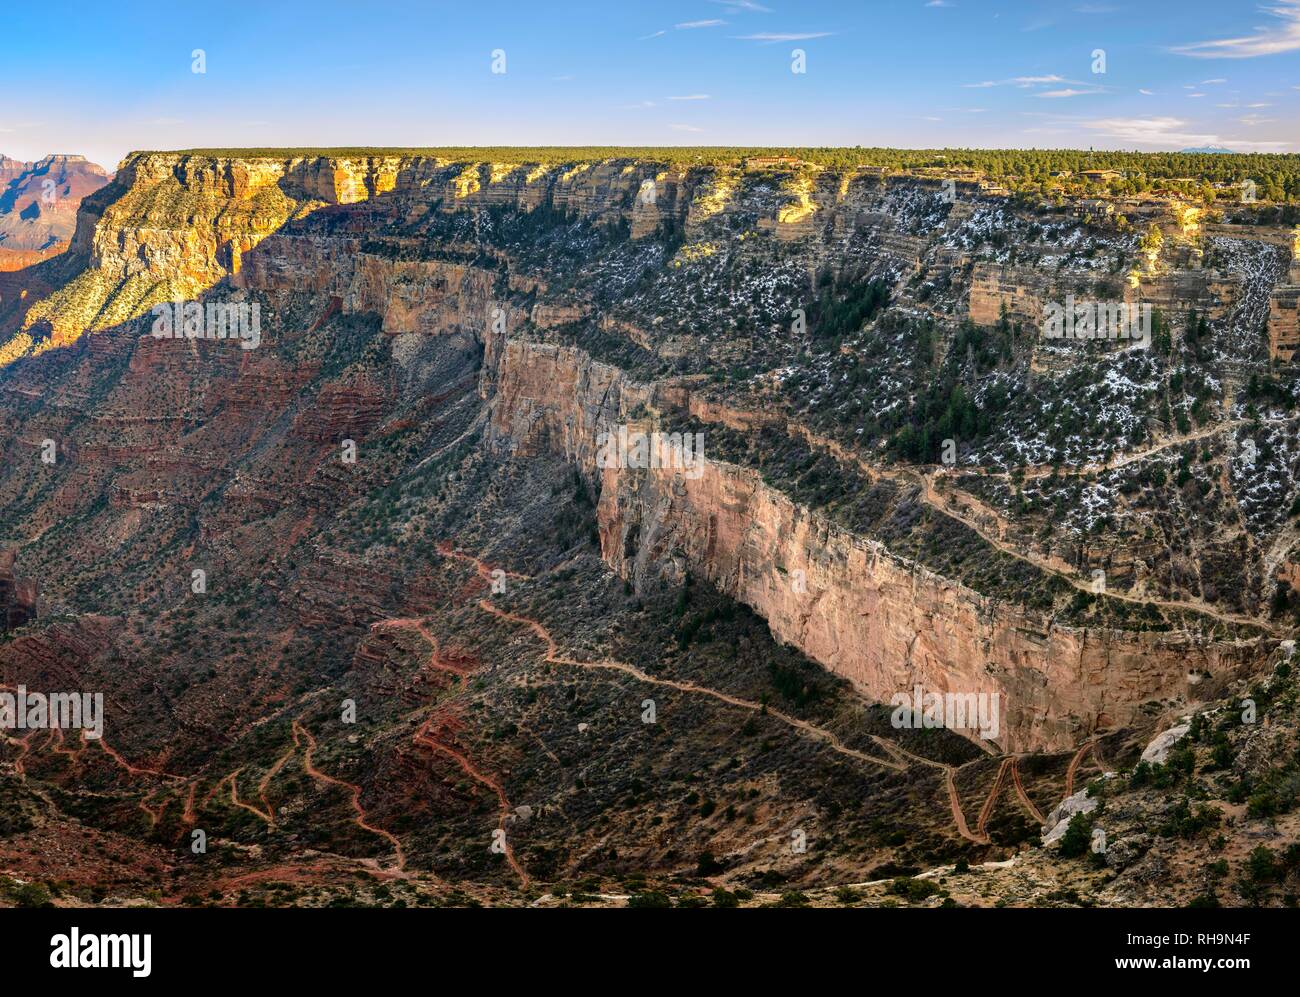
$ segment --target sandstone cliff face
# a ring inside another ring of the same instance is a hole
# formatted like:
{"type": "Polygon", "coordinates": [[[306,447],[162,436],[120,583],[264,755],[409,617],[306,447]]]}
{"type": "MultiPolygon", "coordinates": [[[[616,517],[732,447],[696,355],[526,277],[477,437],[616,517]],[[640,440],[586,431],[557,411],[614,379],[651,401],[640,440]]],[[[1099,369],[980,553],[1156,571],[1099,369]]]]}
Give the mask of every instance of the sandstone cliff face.
{"type": "MultiPolygon", "coordinates": [[[[544,205],[563,216],[628,227],[633,239],[648,237],[666,224],[682,225],[690,237],[725,213],[738,210],[733,185],[715,181],[713,167],[666,171],[655,164],[614,161],[560,165],[455,162],[423,156],[243,158],[201,154],[137,153],[126,159],[110,187],[85,200],[69,247],[83,270],[77,278],[25,311],[13,327],[0,326],[0,367],[24,355],[69,344],[87,332],[100,331],[146,314],[155,303],[192,299],[250,265],[258,269],[252,285],[313,288],[352,279],[359,240],[343,232],[309,246],[273,245],[259,262],[248,259],[256,247],[292,219],[301,219],[323,209],[371,202],[376,228],[396,221],[415,222],[432,210],[455,213],[502,207],[528,213],[544,205]]],[[[814,198],[826,196],[800,181],[766,207],[762,225],[788,240],[807,235],[818,212],[814,198]]],[[[408,285],[408,300],[437,289],[437,282],[396,273],[395,282],[408,285]]],[[[395,314],[395,329],[405,321],[395,314]]]]}
{"type": "Polygon", "coordinates": [[[1204,641],[1193,636],[1080,630],[1062,627],[985,596],[895,555],[870,537],[852,535],[769,487],[751,470],[706,459],[699,478],[665,469],[596,468],[597,436],[623,423],[645,431],[678,431],[685,412],[746,428],[771,417],[717,410],[681,385],[640,385],[575,349],[512,340],[500,354],[493,423],[498,445],[521,456],[547,447],[580,465],[601,486],[598,515],[603,557],[620,575],[641,585],[664,569],[705,578],[764,617],[775,635],[854,683],[867,697],[881,702],[920,683],[927,691],[999,694],[1003,711],[998,744],[1006,750],[1067,749],[1094,732],[1136,720],[1144,701],[1199,699],[1253,667],[1259,650],[1252,645],[1204,641]],[[629,413],[647,410],[662,417],[635,421],[629,413]]]}

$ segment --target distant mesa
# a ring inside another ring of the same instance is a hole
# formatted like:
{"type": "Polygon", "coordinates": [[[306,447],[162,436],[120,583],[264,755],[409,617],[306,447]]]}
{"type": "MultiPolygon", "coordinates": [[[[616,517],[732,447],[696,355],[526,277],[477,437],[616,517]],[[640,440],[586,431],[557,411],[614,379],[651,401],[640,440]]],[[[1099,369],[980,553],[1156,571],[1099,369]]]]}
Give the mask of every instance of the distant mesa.
{"type": "Polygon", "coordinates": [[[1236,154],[1233,150],[1220,146],[1215,146],[1210,146],[1182,148],[1179,153],[1188,154],[1224,154],[1231,155],[1236,154]]]}
{"type": "Polygon", "coordinates": [[[106,170],[79,155],[49,155],[35,162],[26,162],[0,155],[0,270],[19,269],[61,252],[74,234],[77,211],[83,198],[107,185],[110,179],[106,170]]]}

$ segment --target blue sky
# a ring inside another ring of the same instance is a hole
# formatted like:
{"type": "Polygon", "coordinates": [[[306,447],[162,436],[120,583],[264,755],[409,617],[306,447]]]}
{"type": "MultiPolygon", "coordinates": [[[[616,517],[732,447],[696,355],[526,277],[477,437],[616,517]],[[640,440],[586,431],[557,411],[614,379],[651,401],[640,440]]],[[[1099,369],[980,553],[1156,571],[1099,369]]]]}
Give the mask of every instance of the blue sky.
{"type": "Polygon", "coordinates": [[[216,146],[407,146],[484,144],[843,145],[1119,148],[1156,150],[1218,144],[1242,151],[1300,151],[1300,0],[1141,0],[737,0],[465,2],[229,2],[217,5],[119,2],[11,5],[0,44],[0,152],[28,160],[50,152],[81,152],[111,169],[129,149],[216,146]],[[806,73],[791,73],[793,49],[805,52],[806,73]],[[206,73],[191,72],[194,49],[205,50],[206,73]],[[505,74],[490,71],[497,48],[505,52],[505,74]],[[1105,73],[1093,72],[1097,48],[1105,51],[1105,73]]]}

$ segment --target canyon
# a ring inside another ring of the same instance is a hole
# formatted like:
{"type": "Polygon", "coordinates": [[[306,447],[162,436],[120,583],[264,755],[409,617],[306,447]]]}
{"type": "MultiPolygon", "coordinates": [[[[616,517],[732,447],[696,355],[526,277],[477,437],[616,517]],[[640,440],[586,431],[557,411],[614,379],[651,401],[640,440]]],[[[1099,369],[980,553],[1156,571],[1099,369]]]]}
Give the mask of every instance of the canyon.
{"type": "MultiPolygon", "coordinates": [[[[409,152],[258,155],[202,151],[132,154],[104,187],[83,190],[66,251],[0,277],[0,588],[9,632],[0,648],[0,681],[102,683],[111,705],[103,749],[39,738],[3,748],[34,837],[51,827],[87,843],[111,835],[139,883],[155,879],[172,902],[201,888],[228,895],[240,874],[294,879],[305,847],[328,852],[320,877],[451,878],[501,893],[590,868],[672,870],[704,853],[741,876],[829,883],[867,867],[905,869],[1022,844],[1067,791],[1089,746],[1130,759],[1162,724],[1242,692],[1287,658],[1296,620],[1298,458],[1296,404],[1285,388],[1296,337],[1297,240],[1290,228],[1229,210],[1207,220],[1176,199],[1152,197],[1100,211],[1027,202],[990,182],[780,159],[697,164],[636,158],[493,163],[409,152]],[[1153,304],[1165,334],[1148,348],[1046,341],[1038,330],[1047,305],[1071,295],[1153,304]],[[996,739],[892,731],[880,705],[914,688],[997,697],[1004,711],[996,739]],[[260,344],[151,336],[152,308],[183,299],[260,308],[260,344]],[[704,434],[702,466],[601,466],[599,438],[620,431],[704,434]],[[706,797],[732,800],[761,834],[697,813],[674,841],[656,810],[698,806],[687,773],[707,767],[706,797]],[[599,670],[670,696],[674,745],[646,762],[641,700],[599,670]],[[200,821],[221,841],[230,877],[194,869],[171,850],[200,821]],[[811,869],[778,841],[799,820],[836,843],[811,869]],[[727,711],[750,711],[776,766],[733,744],[727,711]],[[338,699],[363,706],[355,734],[331,715],[338,699]],[[876,813],[918,832],[903,846],[876,813]],[[735,774],[702,761],[736,750],[735,774]],[[113,798],[58,806],[75,797],[81,786],[113,798]],[[597,816],[627,799],[612,827],[597,816]]],[[[102,874],[69,858],[66,879],[102,874]]]]}

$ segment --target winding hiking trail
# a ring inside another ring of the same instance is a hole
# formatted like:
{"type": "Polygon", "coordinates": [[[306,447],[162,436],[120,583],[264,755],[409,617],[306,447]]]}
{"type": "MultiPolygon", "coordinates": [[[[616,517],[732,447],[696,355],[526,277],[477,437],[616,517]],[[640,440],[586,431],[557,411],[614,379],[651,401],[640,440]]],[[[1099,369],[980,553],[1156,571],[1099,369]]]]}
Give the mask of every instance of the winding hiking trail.
{"type": "Polygon", "coordinates": [[[1094,762],[1103,773],[1108,771],[1101,761],[1097,754],[1097,747],[1100,739],[1094,737],[1080,746],[1072,758],[1066,773],[1066,780],[1065,797],[1073,796],[1073,789],[1076,773],[1083,759],[1087,754],[1091,753],[1094,762]]]}
{"type": "Polygon", "coordinates": [[[631,676],[642,682],[683,692],[704,695],[734,706],[774,717],[787,725],[824,742],[837,753],[896,771],[904,771],[904,765],[847,747],[832,733],[807,722],[761,704],[689,682],[656,678],[629,664],[607,659],[599,661],[582,661],[562,656],[549,631],[539,621],[503,610],[482,598],[478,604],[483,610],[505,620],[528,627],[547,645],[546,662],[588,669],[617,671],[631,676]]]}
{"type": "Polygon", "coordinates": [[[384,619],[371,624],[371,630],[384,630],[389,629],[412,630],[419,634],[431,647],[431,655],[425,666],[434,670],[447,672],[461,678],[468,675],[472,669],[465,666],[459,666],[443,657],[437,637],[431,633],[422,618],[409,617],[384,619]]]}
{"type": "Polygon", "coordinates": [[[266,793],[269,783],[281,769],[295,754],[297,750],[297,743],[295,739],[294,744],[276,761],[259,782],[258,787],[258,794],[265,808],[271,824],[275,825],[275,817],[273,808],[266,798],[266,793]]]}
{"type": "Polygon", "coordinates": [[[1024,808],[1037,820],[1040,825],[1046,825],[1047,820],[1028,795],[1023,785],[1019,770],[1019,756],[1012,758],[1011,773],[1016,792],[1024,808]]]}
{"type": "Polygon", "coordinates": [[[1002,762],[998,770],[992,787],[982,807],[977,819],[976,830],[982,837],[987,837],[987,824],[992,815],[1013,759],[1006,757],[1002,762]]]}
{"type": "Polygon", "coordinates": [[[967,824],[955,780],[958,768],[914,753],[882,737],[871,735],[872,740],[894,757],[940,771],[943,775],[952,818],[959,835],[975,844],[984,845],[992,844],[990,838],[980,830],[972,832],[967,824]]]}
{"type": "MultiPolygon", "coordinates": [[[[429,731],[436,718],[428,717],[414,735],[414,743],[450,757],[473,780],[489,789],[498,799],[500,815],[499,827],[503,835],[503,848],[507,861],[525,888],[531,880],[516,858],[504,828],[512,808],[499,782],[481,772],[461,753],[437,740],[429,731]]],[[[443,657],[438,639],[421,619],[412,617],[382,620],[372,625],[371,629],[395,629],[414,630],[429,644],[431,651],[425,667],[450,673],[460,678],[467,676],[471,669],[454,664],[443,657]]],[[[439,550],[447,556],[477,561],[467,555],[458,554],[447,545],[440,545],[439,550]]],[[[491,568],[480,568],[480,575],[492,579],[491,568]]]]}
{"type": "Polygon", "coordinates": [[[359,786],[331,776],[319,770],[312,761],[312,755],[317,746],[315,737],[295,718],[292,722],[292,730],[295,746],[300,746],[300,736],[306,743],[303,752],[303,766],[306,773],[315,780],[349,790],[352,807],[355,813],[353,820],[356,825],[370,833],[384,838],[393,846],[396,857],[396,869],[405,872],[405,855],[401,844],[397,837],[388,831],[368,823],[366,812],[360,802],[361,790],[359,786]]]}
{"type": "Polygon", "coordinates": [[[414,743],[451,757],[470,778],[492,791],[497,798],[499,807],[499,828],[502,834],[502,844],[505,857],[525,888],[529,885],[530,880],[526,872],[516,859],[505,828],[507,820],[513,810],[499,782],[491,777],[482,773],[461,753],[438,740],[428,731],[435,718],[428,718],[413,737],[414,743]]]}
{"type": "Polygon", "coordinates": [[[264,812],[252,805],[241,801],[238,797],[237,788],[237,779],[243,768],[243,766],[226,775],[214,788],[219,789],[221,785],[228,784],[231,804],[238,808],[243,809],[255,815],[270,827],[274,827],[275,823],[274,819],[269,812],[264,812]]]}

